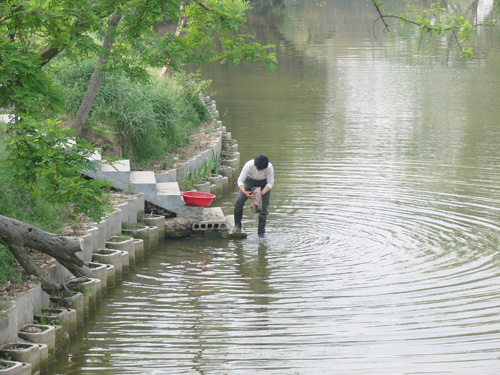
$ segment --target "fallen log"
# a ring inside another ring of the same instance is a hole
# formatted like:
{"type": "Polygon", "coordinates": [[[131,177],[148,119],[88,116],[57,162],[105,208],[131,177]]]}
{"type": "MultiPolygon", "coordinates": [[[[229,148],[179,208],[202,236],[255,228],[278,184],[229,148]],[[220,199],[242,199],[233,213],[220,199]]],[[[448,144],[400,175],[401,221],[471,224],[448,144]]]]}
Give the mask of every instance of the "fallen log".
{"type": "Polygon", "coordinates": [[[44,253],[54,258],[74,275],[77,277],[94,277],[92,272],[76,254],[83,250],[83,240],[76,237],[64,236],[51,233],[41,230],[29,224],[1,215],[0,216],[0,236],[21,265],[29,274],[32,274],[39,278],[43,290],[50,295],[56,295],[67,290],[65,285],[52,283],[42,269],[37,265],[29,254],[25,247],[27,247],[44,253]]]}

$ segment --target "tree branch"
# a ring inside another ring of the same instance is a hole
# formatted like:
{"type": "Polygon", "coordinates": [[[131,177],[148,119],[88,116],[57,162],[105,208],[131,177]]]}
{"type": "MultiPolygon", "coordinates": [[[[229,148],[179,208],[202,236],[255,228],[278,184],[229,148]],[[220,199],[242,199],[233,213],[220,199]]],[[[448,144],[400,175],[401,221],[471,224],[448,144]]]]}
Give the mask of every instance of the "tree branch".
{"type": "Polygon", "coordinates": [[[379,15],[379,19],[383,22],[384,26],[384,31],[387,30],[389,30],[389,25],[386,23],[385,18],[386,17],[382,12],[378,1],[376,0],[372,0],[372,2],[376,10],[379,15]]]}
{"type": "Polygon", "coordinates": [[[210,8],[201,2],[202,1],[197,0],[193,0],[194,2],[207,11],[219,16],[222,16],[222,14],[216,10],[210,8]]]}

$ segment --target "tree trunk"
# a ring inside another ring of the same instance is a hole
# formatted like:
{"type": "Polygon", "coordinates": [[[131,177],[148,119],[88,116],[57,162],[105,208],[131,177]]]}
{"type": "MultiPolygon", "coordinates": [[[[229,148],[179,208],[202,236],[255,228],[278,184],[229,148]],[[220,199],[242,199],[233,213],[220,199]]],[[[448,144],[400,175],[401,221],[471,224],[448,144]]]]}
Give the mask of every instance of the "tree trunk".
{"type": "MultiPolygon", "coordinates": [[[[176,30],[175,34],[175,38],[181,35],[182,30],[186,23],[188,18],[182,16],[182,12],[183,12],[185,6],[185,2],[183,1],[180,6],[180,16],[176,30]]],[[[171,60],[170,58],[166,60],[166,61],[160,72],[160,76],[169,75],[169,65],[171,60]]]]}
{"type": "Polygon", "coordinates": [[[101,86],[103,78],[103,69],[106,65],[108,63],[110,50],[114,41],[114,31],[123,17],[120,15],[112,14],[108,22],[108,29],[103,42],[103,53],[99,58],[91,79],[89,86],[84,97],[71,127],[79,133],[81,133],[86,123],[92,106],[101,86]]]}
{"type": "Polygon", "coordinates": [[[37,250],[53,257],[73,274],[77,277],[94,277],[92,272],[75,253],[82,251],[82,240],[78,238],[58,235],[43,231],[33,226],[5,216],[0,215],[0,236],[6,243],[11,251],[22,266],[28,273],[33,274],[40,278],[43,290],[52,295],[65,290],[65,285],[51,283],[45,274],[33,260],[26,250],[25,246],[37,250]]]}
{"type": "Polygon", "coordinates": [[[40,51],[41,65],[42,67],[46,65],[47,63],[61,52],[61,50],[62,49],[51,46],[47,46],[40,51]]]}

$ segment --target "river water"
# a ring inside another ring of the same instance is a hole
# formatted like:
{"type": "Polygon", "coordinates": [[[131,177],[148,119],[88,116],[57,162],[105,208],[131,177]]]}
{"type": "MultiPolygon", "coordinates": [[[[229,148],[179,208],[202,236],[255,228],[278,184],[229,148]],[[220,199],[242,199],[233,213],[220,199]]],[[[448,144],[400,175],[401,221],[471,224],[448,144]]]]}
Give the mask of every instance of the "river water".
{"type": "MultiPolygon", "coordinates": [[[[455,44],[444,38],[421,42],[417,31],[400,27],[397,34],[385,34],[377,23],[375,11],[366,1],[329,1],[321,8],[312,1],[287,1],[270,16],[257,13],[250,18],[251,30],[264,43],[276,43],[279,66],[273,75],[260,66],[205,67],[201,75],[213,80],[212,88],[223,123],[238,142],[243,162],[262,152],[268,155],[276,170],[266,239],[257,239],[255,219],[247,207],[243,222],[250,236],[244,240],[179,240],[164,242],[100,303],[96,313],[62,354],[50,374],[500,374],[500,175],[498,168],[500,161],[500,65],[495,58],[500,42],[493,30],[481,29],[474,43],[476,58],[468,61],[459,58],[455,44]]],[[[213,202],[230,215],[237,188],[213,202]]],[[[490,2],[478,1],[478,20],[488,14],[490,2]]],[[[462,10],[474,2],[456,1],[452,3],[462,10]]]]}

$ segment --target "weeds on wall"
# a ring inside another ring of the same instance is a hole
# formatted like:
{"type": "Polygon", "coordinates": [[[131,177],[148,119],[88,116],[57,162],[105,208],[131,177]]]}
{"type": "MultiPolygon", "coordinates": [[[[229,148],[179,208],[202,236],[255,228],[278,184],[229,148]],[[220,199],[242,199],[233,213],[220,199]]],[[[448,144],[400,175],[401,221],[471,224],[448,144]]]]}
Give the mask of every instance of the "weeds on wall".
{"type": "Polygon", "coordinates": [[[212,152],[212,157],[209,159],[205,159],[199,168],[191,169],[186,173],[186,177],[181,185],[181,189],[185,191],[193,190],[194,185],[201,184],[209,180],[212,174],[219,174],[219,159],[218,155],[214,152],[212,152]]]}
{"type": "Polygon", "coordinates": [[[200,168],[189,170],[186,174],[185,180],[182,182],[181,187],[182,190],[187,191],[192,190],[196,184],[200,184],[208,181],[212,174],[218,174],[219,166],[219,162],[217,154],[213,152],[211,159],[205,159],[200,167],[200,168]]]}
{"type": "Polygon", "coordinates": [[[234,151],[232,147],[231,146],[230,141],[226,140],[223,140],[221,146],[221,155],[223,155],[226,159],[230,159],[234,153],[234,151]]]}

